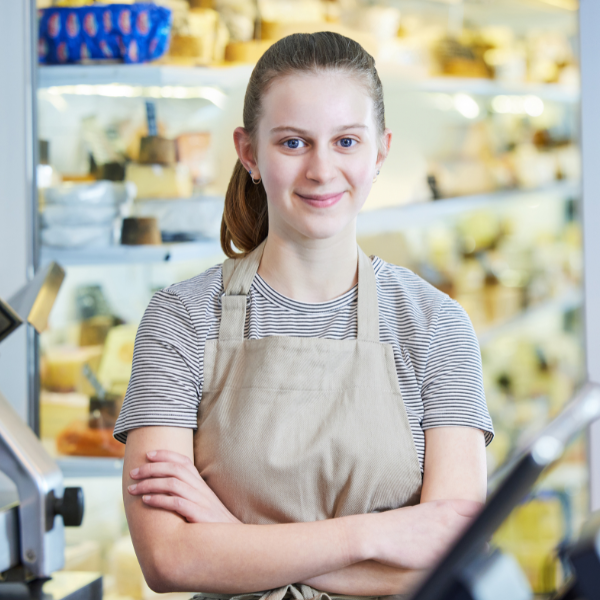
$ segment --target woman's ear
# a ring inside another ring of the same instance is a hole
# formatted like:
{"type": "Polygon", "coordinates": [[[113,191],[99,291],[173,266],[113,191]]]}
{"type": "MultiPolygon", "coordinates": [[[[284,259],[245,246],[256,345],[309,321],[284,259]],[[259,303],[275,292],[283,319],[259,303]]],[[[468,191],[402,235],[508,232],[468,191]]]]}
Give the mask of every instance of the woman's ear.
{"type": "Polygon", "coordinates": [[[250,137],[246,129],[242,127],[237,127],[233,133],[235,148],[241,163],[247,171],[252,170],[252,174],[257,178],[260,177],[255,159],[250,137]]]}
{"type": "Polygon", "coordinates": [[[377,158],[376,165],[376,169],[380,170],[389,152],[391,145],[392,137],[392,133],[390,129],[386,128],[382,135],[377,158]]]}

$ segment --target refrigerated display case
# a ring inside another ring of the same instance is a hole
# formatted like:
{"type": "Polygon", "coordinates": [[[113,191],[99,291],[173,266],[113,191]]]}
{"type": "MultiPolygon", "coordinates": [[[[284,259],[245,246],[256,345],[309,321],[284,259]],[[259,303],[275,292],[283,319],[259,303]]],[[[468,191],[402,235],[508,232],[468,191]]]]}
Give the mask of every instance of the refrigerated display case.
{"type": "MultiPolygon", "coordinates": [[[[572,2],[415,2],[398,0],[385,7],[356,5],[354,15],[316,14],[329,28],[351,34],[376,55],[386,97],[386,119],[395,135],[391,153],[358,221],[359,242],[366,252],[411,269],[462,303],[472,320],[481,344],[486,394],[497,437],[487,449],[491,484],[505,460],[555,415],[591,372],[590,297],[591,250],[583,251],[582,226],[590,227],[588,202],[582,211],[582,190],[590,189],[581,173],[578,11],[572,2]],[[393,32],[388,32],[390,19],[398,18],[393,32]]],[[[250,58],[257,50],[256,40],[233,39],[221,57],[191,56],[194,35],[180,13],[177,51],[155,64],[47,65],[37,67],[37,138],[43,140],[37,172],[40,208],[27,231],[35,238],[39,219],[41,245],[31,264],[58,261],[68,273],[48,330],[41,338],[41,393],[30,411],[30,424],[39,423],[41,437],[68,477],[82,479],[99,503],[93,520],[72,538],[72,566],[85,557],[113,575],[117,591],[122,578],[109,554],[132,558],[119,501],[122,448],[110,444],[110,425],[128,382],[136,326],[154,290],[195,275],[224,258],[217,237],[222,198],[235,158],[230,132],[240,121],[243,92],[253,65],[217,62],[223,57],[250,58]],[[140,163],[140,140],[151,132],[151,112],[157,116],[157,133],[169,141],[203,135],[210,143],[195,159],[199,171],[182,185],[174,163],[127,171],[128,165],[140,163]],[[155,217],[163,243],[124,245],[118,242],[124,217],[155,217]],[[86,364],[114,398],[112,409],[105,414],[92,399],[98,392],[83,372],[86,364]],[[174,171],[161,196],[150,197],[149,177],[165,177],[167,169],[174,171]],[[85,194],[96,194],[96,212],[72,210],[87,206],[85,194]],[[111,198],[103,200],[100,181],[105,181],[111,198]],[[100,493],[112,499],[100,503],[100,493]]],[[[577,531],[589,509],[589,463],[582,437],[497,534],[497,543],[516,554],[537,592],[551,591],[561,576],[559,562],[552,553],[557,544],[577,531]]],[[[273,1],[262,23],[262,37],[316,29],[315,23],[299,23],[273,1]]],[[[137,582],[132,596],[145,593],[137,582]]],[[[593,231],[585,239],[593,244],[593,231]]]]}

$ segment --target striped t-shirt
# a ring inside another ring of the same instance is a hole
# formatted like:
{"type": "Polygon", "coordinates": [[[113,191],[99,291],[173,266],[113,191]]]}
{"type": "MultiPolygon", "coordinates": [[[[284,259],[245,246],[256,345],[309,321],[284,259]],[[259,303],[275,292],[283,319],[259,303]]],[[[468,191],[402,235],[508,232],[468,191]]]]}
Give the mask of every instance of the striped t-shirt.
{"type": "MultiPolygon", "coordinates": [[[[424,429],[444,426],[469,426],[483,430],[488,444],[493,437],[493,429],[484,395],[480,352],[477,339],[468,316],[459,304],[406,268],[392,265],[375,256],[373,260],[378,294],[380,342],[392,345],[398,381],[422,470],[424,455],[424,429]]],[[[145,312],[136,337],[132,374],[122,409],[114,430],[115,439],[125,443],[128,430],[146,426],[174,426],[196,429],[198,410],[203,388],[203,357],[206,340],[217,340],[221,316],[222,268],[220,264],[191,279],[175,284],[156,293],[145,312]]],[[[310,337],[342,340],[355,339],[357,334],[357,285],[336,299],[320,303],[306,303],[287,298],[272,288],[257,273],[250,288],[246,314],[245,339],[258,339],[269,336],[310,337]]]]}

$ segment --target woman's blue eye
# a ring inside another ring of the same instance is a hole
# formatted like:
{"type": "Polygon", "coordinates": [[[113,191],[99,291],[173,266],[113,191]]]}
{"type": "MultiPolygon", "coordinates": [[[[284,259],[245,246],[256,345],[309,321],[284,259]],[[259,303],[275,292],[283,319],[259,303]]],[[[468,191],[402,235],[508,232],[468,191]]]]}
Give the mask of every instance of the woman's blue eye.
{"type": "Polygon", "coordinates": [[[286,140],[284,143],[287,147],[291,149],[295,149],[299,148],[301,143],[302,143],[301,140],[297,139],[289,139],[291,140],[286,140]]]}
{"type": "Polygon", "coordinates": [[[350,148],[356,140],[349,138],[343,138],[340,140],[342,147],[346,148],[350,148]]]}

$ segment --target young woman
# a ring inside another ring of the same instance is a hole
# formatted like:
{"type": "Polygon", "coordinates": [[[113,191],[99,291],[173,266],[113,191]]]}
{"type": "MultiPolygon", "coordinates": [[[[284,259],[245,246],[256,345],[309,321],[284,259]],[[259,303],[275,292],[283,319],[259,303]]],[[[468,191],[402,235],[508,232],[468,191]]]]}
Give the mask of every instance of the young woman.
{"type": "Polygon", "coordinates": [[[145,313],[137,335],[132,377],[114,436],[127,444],[123,479],[125,506],[134,545],[147,582],[154,591],[202,591],[218,597],[277,590],[273,598],[319,598],[321,593],[368,597],[407,592],[475,515],[486,494],[485,443],[494,435],[483,392],[479,348],[470,323],[461,306],[406,269],[366,256],[356,244],[356,220],[389,150],[392,134],[385,126],[382,88],[373,59],[356,42],[334,33],[294,34],[272,45],[254,68],[246,94],[242,126],[233,132],[239,158],[226,195],[221,241],[229,260],[193,278],[156,293],[145,313]]]}

